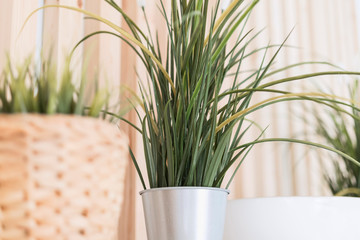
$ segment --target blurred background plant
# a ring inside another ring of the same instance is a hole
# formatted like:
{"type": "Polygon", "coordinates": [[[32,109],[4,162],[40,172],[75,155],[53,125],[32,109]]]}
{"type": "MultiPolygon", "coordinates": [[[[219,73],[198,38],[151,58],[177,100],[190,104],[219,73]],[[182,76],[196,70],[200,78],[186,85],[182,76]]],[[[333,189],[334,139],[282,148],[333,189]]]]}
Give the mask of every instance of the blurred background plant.
{"type": "MultiPolygon", "coordinates": [[[[86,72],[86,66],[82,70],[81,76],[78,80],[70,67],[70,58],[67,57],[59,74],[57,64],[54,63],[51,56],[41,62],[40,66],[34,62],[31,56],[25,59],[22,63],[17,65],[8,57],[7,63],[0,77],[0,113],[28,113],[51,114],[72,114],[85,116],[106,118],[109,107],[110,91],[105,88],[100,88],[96,77],[95,80],[87,81],[86,72]],[[90,85],[94,91],[89,91],[88,85],[90,85]]],[[[113,112],[119,114],[121,109],[117,106],[116,108],[112,107],[113,112]]]]}
{"type": "MultiPolygon", "coordinates": [[[[349,85],[349,96],[352,101],[351,107],[348,108],[353,112],[353,116],[345,114],[337,109],[327,109],[324,115],[324,110],[313,110],[313,114],[315,119],[315,126],[317,135],[330,146],[342,152],[346,153],[355,159],[360,163],[360,113],[358,109],[360,104],[359,87],[359,81],[357,80],[350,84],[349,85]]],[[[332,158],[332,166],[326,170],[324,170],[324,177],[329,189],[333,195],[344,196],[355,196],[360,197],[360,168],[338,155],[332,155],[325,158],[332,158]]],[[[334,106],[338,106],[338,104],[333,102],[334,106]]]]}

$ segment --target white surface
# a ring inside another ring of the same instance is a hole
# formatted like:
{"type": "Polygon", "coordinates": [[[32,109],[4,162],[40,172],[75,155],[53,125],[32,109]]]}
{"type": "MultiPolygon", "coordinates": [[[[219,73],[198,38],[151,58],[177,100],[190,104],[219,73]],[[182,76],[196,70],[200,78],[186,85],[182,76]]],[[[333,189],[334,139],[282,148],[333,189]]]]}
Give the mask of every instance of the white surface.
{"type": "Polygon", "coordinates": [[[360,198],[322,197],[281,197],[277,198],[268,198],[250,199],[234,200],[228,202],[224,240],[360,240],[360,234],[359,218],[360,214],[360,198]]]}
{"type": "Polygon", "coordinates": [[[222,5],[221,3],[221,7],[222,11],[225,11],[228,7],[230,4],[231,0],[223,0],[222,5]]]}
{"type": "Polygon", "coordinates": [[[146,5],[146,1],[144,0],[137,0],[137,2],[140,8],[141,7],[145,7],[146,5]]]}

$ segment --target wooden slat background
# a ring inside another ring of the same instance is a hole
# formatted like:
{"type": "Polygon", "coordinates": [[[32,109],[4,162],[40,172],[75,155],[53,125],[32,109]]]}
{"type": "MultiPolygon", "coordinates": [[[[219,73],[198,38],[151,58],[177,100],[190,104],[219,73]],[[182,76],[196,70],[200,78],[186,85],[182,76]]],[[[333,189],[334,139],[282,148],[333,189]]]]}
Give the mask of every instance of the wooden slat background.
{"type": "MultiPolygon", "coordinates": [[[[359,70],[359,35],[357,22],[358,16],[356,10],[357,0],[262,0],[249,22],[250,27],[256,26],[256,30],[266,28],[262,36],[256,40],[255,44],[281,43],[294,26],[295,28],[287,44],[302,47],[286,49],[277,60],[277,66],[312,59],[329,61],[351,70],[359,70]]],[[[266,144],[256,147],[245,162],[231,187],[231,198],[294,195],[321,195],[328,194],[323,187],[320,170],[323,166],[317,159],[320,152],[297,145],[281,144],[266,144]]],[[[86,41],[84,45],[78,49],[75,56],[74,67],[81,66],[84,61],[89,60],[88,76],[92,76],[97,72],[104,83],[116,88],[121,84],[125,84],[135,89],[137,85],[136,68],[140,76],[146,76],[141,65],[129,47],[118,39],[111,36],[100,35],[86,41]]],[[[0,71],[6,60],[5,51],[18,61],[35,52],[37,27],[37,17],[33,16],[19,35],[21,27],[29,13],[38,7],[41,1],[35,0],[0,0],[0,71]]],[[[53,8],[44,11],[43,34],[43,49],[45,53],[52,51],[60,62],[84,34],[108,28],[93,20],[86,19],[80,14],[66,10],[53,8]]],[[[309,118],[309,114],[304,114],[302,110],[310,104],[300,104],[294,105],[282,104],[275,107],[264,109],[252,117],[263,127],[269,126],[266,135],[273,137],[299,136],[303,138],[312,135],[311,128],[299,115],[309,118]]],[[[138,192],[141,186],[131,163],[127,171],[126,199],[120,221],[120,239],[129,240],[141,240],[146,239],[141,202],[138,192]]],[[[81,7],[100,14],[126,28],[120,16],[102,1],[94,0],[44,0],[45,4],[62,4],[81,7]]],[[[146,11],[151,23],[153,35],[158,28],[160,41],[164,47],[165,26],[155,4],[159,0],[147,1],[146,11]]],[[[117,0],[124,10],[135,19],[142,28],[146,27],[143,15],[135,0],[117,0]]],[[[316,79],[317,84],[326,84],[333,87],[338,94],[344,94],[345,77],[316,79]]],[[[121,125],[122,130],[128,133],[131,145],[136,151],[138,159],[142,159],[140,137],[126,125],[121,125]]],[[[277,75],[281,77],[324,69],[323,67],[306,66],[277,75]]],[[[285,85],[284,88],[298,91],[314,89],[314,81],[285,85]]],[[[260,59],[253,57],[247,67],[259,63],[260,59]]],[[[127,116],[131,121],[136,121],[135,113],[131,113],[127,116]]],[[[258,100],[270,95],[262,95],[258,100]]],[[[259,133],[254,130],[253,136],[259,133]]],[[[170,1],[165,1],[168,7],[170,1]]],[[[274,49],[268,53],[275,53],[274,49]]]]}

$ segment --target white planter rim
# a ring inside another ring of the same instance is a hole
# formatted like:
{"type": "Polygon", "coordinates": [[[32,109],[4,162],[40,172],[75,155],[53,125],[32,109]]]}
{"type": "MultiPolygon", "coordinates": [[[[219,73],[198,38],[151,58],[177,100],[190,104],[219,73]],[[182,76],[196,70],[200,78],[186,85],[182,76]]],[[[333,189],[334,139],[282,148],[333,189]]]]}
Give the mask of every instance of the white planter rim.
{"type": "Polygon", "coordinates": [[[228,189],[211,187],[207,187],[191,186],[182,186],[180,187],[170,187],[152,188],[143,190],[138,193],[141,195],[142,195],[145,193],[157,191],[166,191],[183,190],[204,190],[219,191],[224,192],[228,194],[231,192],[228,189]]]}
{"type": "Polygon", "coordinates": [[[360,198],[359,197],[341,196],[275,196],[273,197],[262,197],[248,198],[244,198],[229,200],[232,201],[252,201],[256,200],[257,201],[276,200],[288,200],[286,199],[299,200],[309,199],[316,200],[327,200],[346,199],[350,199],[359,200],[360,202],[360,198]]]}

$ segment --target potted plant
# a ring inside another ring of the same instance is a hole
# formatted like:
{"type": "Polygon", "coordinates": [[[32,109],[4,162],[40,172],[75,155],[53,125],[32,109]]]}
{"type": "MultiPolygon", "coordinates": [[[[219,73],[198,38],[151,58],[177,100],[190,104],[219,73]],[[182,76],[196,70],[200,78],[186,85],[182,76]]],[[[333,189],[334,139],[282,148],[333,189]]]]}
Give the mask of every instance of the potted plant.
{"type": "Polygon", "coordinates": [[[61,76],[57,76],[57,67],[49,60],[43,61],[40,67],[33,64],[30,57],[22,64],[16,67],[10,60],[0,78],[0,239],[98,239],[113,239],[117,233],[117,224],[120,214],[124,181],[124,172],[127,162],[127,138],[112,125],[101,119],[95,119],[103,116],[101,111],[106,109],[109,99],[106,89],[97,91],[93,98],[86,91],[85,69],[80,80],[77,84],[67,59],[61,76]]]}
{"type": "Polygon", "coordinates": [[[355,164],[360,165],[355,159],[335,149],[316,143],[296,139],[274,138],[263,139],[261,134],[253,141],[244,143],[245,135],[255,123],[246,119],[250,114],[266,106],[280,102],[298,100],[311,101],[329,106],[335,100],[322,93],[291,92],[275,89],[278,84],[324,75],[345,74],[359,74],[355,72],[338,71],[313,73],[274,80],[268,78],[276,73],[304,63],[300,63],[273,71],[271,67],[284,44],[267,46],[251,49],[251,43],[261,34],[245,30],[247,19],[259,0],[250,1],[245,7],[242,0],[236,0],[222,6],[220,0],[215,1],[215,7],[211,9],[209,0],[172,0],[169,14],[160,0],[159,7],[166,23],[168,36],[165,54],[161,52],[158,40],[150,37],[112,0],[104,0],[120,13],[132,32],[127,32],[116,24],[100,16],[85,10],[67,6],[49,5],[43,8],[58,7],[81,12],[108,25],[117,32],[95,32],[85,37],[79,43],[94,35],[106,33],[116,35],[128,43],[138,55],[148,72],[149,82],[140,84],[141,97],[140,104],[144,113],[139,113],[141,127],[136,129],[141,133],[144,147],[148,187],[132,151],[131,155],[145,190],[141,192],[143,200],[149,240],[188,239],[197,239],[218,240],[222,239],[227,189],[234,175],[249,152],[255,144],[274,141],[282,141],[295,142],[324,148],[340,154],[355,164]],[[262,62],[252,71],[243,73],[243,66],[250,56],[257,53],[263,53],[262,62]],[[252,102],[253,96],[264,92],[277,94],[261,102],[252,102]],[[275,54],[269,57],[267,52],[271,47],[276,49],[275,54]],[[224,183],[226,174],[230,174],[230,181],[224,183]],[[235,171],[230,173],[228,169],[235,164],[235,171]],[[230,44],[229,39],[235,39],[235,44],[230,44]]]}

